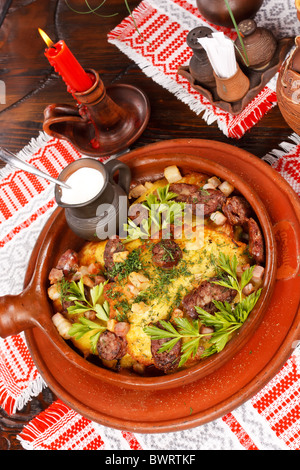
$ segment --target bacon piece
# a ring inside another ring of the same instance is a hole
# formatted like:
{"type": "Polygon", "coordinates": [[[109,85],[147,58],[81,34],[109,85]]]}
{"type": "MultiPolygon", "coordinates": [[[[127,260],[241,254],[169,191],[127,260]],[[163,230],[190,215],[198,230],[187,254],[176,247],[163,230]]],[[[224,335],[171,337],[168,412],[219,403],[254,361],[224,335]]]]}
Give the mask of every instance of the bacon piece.
{"type": "Polygon", "coordinates": [[[51,284],[54,284],[61,280],[64,276],[63,270],[55,268],[52,268],[49,274],[48,278],[51,284]]]}

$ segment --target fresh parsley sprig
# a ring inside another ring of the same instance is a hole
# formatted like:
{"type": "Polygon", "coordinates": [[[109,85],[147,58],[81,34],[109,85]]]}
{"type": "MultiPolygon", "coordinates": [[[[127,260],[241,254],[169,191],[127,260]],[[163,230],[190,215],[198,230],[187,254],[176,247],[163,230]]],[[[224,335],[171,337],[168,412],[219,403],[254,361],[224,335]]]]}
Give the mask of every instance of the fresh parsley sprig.
{"type": "Polygon", "coordinates": [[[137,239],[149,239],[154,230],[158,231],[165,228],[169,225],[175,223],[179,218],[182,219],[182,213],[186,203],[179,202],[175,202],[174,199],[177,195],[176,193],[169,191],[169,184],[156,190],[156,193],[150,193],[142,203],[142,206],[148,210],[148,217],[142,220],[140,226],[136,225],[131,219],[128,219],[128,223],[124,225],[124,230],[127,231],[128,235],[127,239],[122,242],[126,242],[137,239]]]}
{"type": "Polygon", "coordinates": [[[194,306],[200,318],[196,320],[190,320],[186,318],[174,318],[174,325],[168,321],[160,321],[161,328],[154,326],[147,327],[144,331],[153,339],[170,338],[162,346],[158,352],[170,351],[179,340],[186,340],[182,341],[181,352],[181,359],[178,367],[182,367],[190,357],[195,357],[201,340],[209,335],[209,346],[200,357],[203,358],[222,351],[232,336],[245,322],[258,301],[262,289],[253,292],[245,298],[242,293],[243,289],[250,281],[252,277],[254,266],[244,271],[239,281],[237,274],[237,260],[236,255],[231,259],[223,253],[220,253],[218,264],[217,266],[219,274],[227,275],[219,281],[215,281],[215,283],[231,289],[235,289],[239,295],[239,302],[234,305],[228,303],[212,300],[217,309],[213,315],[199,307],[194,306]],[[201,334],[200,329],[201,325],[214,328],[214,333],[201,334]]]}
{"type": "Polygon", "coordinates": [[[214,332],[209,341],[211,345],[202,355],[202,357],[206,357],[217,352],[222,351],[234,332],[241,328],[256,304],[261,294],[261,288],[260,290],[255,291],[240,302],[233,308],[226,301],[225,303],[214,301],[213,302],[218,309],[213,315],[199,307],[195,306],[195,310],[197,311],[200,320],[203,325],[214,328],[214,332]]]}
{"type": "Polygon", "coordinates": [[[74,314],[81,315],[77,322],[73,323],[68,332],[70,336],[73,336],[77,341],[84,335],[89,332],[94,333],[89,337],[92,352],[95,353],[98,339],[101,333],[106,330],[107,326],[106,324],[109,319],[109,304],[106,299],[101,305],[99,302],[103,293],[104,287],[106,283],[101,283],[90,289],[90,302],[86,297],[84,288],[83,279],[81,278],[78,282],[72,281],[68,288],[68,295],[66,295],[66,300],[74,302],[74,304],[67,308],[69,314],[74,314]],[[105,323],[102,325],[90,320],[83,315],[87,312],[91,310],[95,312],[96,317],[105,323]]]}
{"type": "Polygon", "coordinates": [[[98,318],[103,321],[108,321],[109,317],[109,305],[106,300],[102,305],[98,303],[103,293],[104,287],[107,282],[99,284],[90,289],[90,295],[91,301],[87,300],[84,289],[83,279],[81,278],[78,282],[72,281],[69,286],[69,293],[66,297],[67,300],[75,303],[67,308],[69,314],[83,314],[86,312],[91,310],[95,312],[97,317],[98,318]]]}
{"type": "Polygon", "coordinates": [[[88,332],[93,332],[89,339],[90,339],[90,343],[92,352],[95,353],[98,340],[100,334],[106,330],[106,326],[102,326],[84,317],[80,317],[78,321],[72,325],[68,332],[70,336],[74,336],[75,339],[78,340],[88,332]]]}
{"type": "Polygon", "coordinates": [[[191,355],[194,356],[197,352],[199,345],[200,339],[208,335],[199,333],[199,320],[194,320],[190,321],[186,318],[177,318],[173,321],[177,327],[176,330],[172,323],[160,319],[160,325],[164,328],[160,328],[154,325],[149,326],[144,329],[145,333],[149,335],[153,339],[162,339],[171,338],[169,341],[165,342],[159,350],[159,353],[172,350],[171,349],[176,345],[178,341],[188,338],[188,342],[183,342],[181,349],[182,354],[179,364],[179,368],[186,362],[191,355]]]}
{"type": "Polygon", "coordinates": [[[217,262],[217,269],[222,272],[226,273],[226,277],[223,276],[222,280],[214,281],[214,283],[237,291],[239,295],[239,301],[241,302],[243,298],[243,290],[245,286],[249,283],[252,277],[254,268],[256,266],[252,266],[246,269],[243,273],[239,281],[237,274],[237,269],[238,263],[236,255],[231,259],[222,252],[219,254],[219,258],[217,262]]]}

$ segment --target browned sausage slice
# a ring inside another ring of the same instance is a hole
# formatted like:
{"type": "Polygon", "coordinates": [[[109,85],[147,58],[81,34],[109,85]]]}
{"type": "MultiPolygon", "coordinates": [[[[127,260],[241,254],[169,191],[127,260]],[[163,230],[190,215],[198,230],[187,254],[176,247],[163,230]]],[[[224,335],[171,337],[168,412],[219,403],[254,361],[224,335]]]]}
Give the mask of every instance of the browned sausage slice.
{"type": "MultiPolygon", "coordinates": [[[[154,364],[157,369],[161,370],[165,373],[171,372],[178,367],[180,361],[181,351],[181,341],[180,339],[170,351],[166,351],[159,353],[159,349],[163,346],[163,344],[170,340],[172,338],[163,338],[159,339],[151,340],[151,350],[154,364]]],[[[157,323],[156,327],[160,327],[160,323],[157,323]]]]}
{"type": "Polygon", "coordinates": [[[224,287],[219,285],[212,282],[217,280],[217,278],[213,278],[209,281],[204,281],[197,287],[184,297],[182,301],[183,308],[185,312],[190,318],[194,319],[198,318],[198,314],[195,309],[195,306],[200,307],[209,313],[214,313],[217,309],[214,304],[213,300],[224,302],[232,302],[237,293],[235,290],[224,287]]]}
{"type": "Polygon", "coordinates": [[[119,359],[123,357],[126,353],[127,349],[127,342],[125,338],[117,335],[113,332],[107,330],[100,334],[97,344],[97,350],[100,357],[101,358],[108,361],[119,359]]]}
{"type": "Polygon", "coordinates": [[[193,197],[193,203],[196,207],[197,204],[204,204],[204,217],[208,216],[214,212],[221,209],[226,200],[226,196],[218,189],[208,189],[198,193],[197,198],[193,197]]]}
{"type": "Polygon", "coordinates": [[[259,227],[257,223],[254,219],[250,218],[248,221],[249,244],[249,252],[250,254],[254,259],[257,264],[263,264],[264,260],[264,244],[262,234],[259,227]]]}
{"type": "Polygon", "coordinates": [[[174,198],[179,202],[188,202],[193,195],[193,194],[197,194],[199,191],[199,187],[195,185],[191,184],[181,183],[174,183],[170,185],[170,191],[178,195],[174,198]]]}
{"type": "Polygon", "coordinates": [[[115,264],[113,259],[113,255],[116,253],[126,251],[126,249],[124,245],[121,241],[118,236],[114,236],[108,240],[105,246],[104,253],[104,265],[106,270],[109,271],[113,268],[115,264]]]}
{"type": "Polygon", "coordinates": [[[217,210],[221,209],[226,200],[226,196],[218,189],[208,189],[203,191],[195,185],[191,185],[184,183],[175,183],[170,185],[170,191],[171,191],[177,194],[176,201],[180,202],[184,202],[192,206],[192,210],[194,214],[196,213],[197,205],[200,204],[204,206],[204,216],[206,217],[217,210]]]}
{"type": "Polygon", "coordinates": [[[231,225],[238,225],[242,226],[247,223],[248,219],[251,215],[252,209],[250,205],[246,199],[240,196],[233,196],[232,198],[228,198],[222,208],[224,214],[228,220],[231,225]]]}
{"type": "Polygon", "coordinates": [[[159,267],[163,269],[170,269],[174,267],[178,264],[182,257],[182,252],[180,247],[175,241],[166,239],[167,240],[162,240],[155,244],[152,249],[152,253],[153,257],[152,259],[154,264],[159,267]]]}
{"type": "Polygon", "coordinates": [[[78,268],[78,253],[70,249],[68,249],[60,258],[56,266],[56,269],[61,270],[62,270],[64,275],[65,275],[69,274],[72,270],[72,272],[77,270],[78,268]]]}

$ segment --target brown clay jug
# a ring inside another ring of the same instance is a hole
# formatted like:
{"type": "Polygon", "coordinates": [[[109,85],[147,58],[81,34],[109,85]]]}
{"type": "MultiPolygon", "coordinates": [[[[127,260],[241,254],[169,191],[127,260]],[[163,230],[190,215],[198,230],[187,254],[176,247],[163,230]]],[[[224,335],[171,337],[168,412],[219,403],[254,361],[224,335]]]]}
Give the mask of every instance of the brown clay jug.
{"type": "MultiPolygon", "coordinates": [[[[233,24],[224,0],[196,0],[197,7],[201,15],[207,20],[214,24],[228,27],[233,28],[233,24]]],[[[229,5],[237,23],[247,18],[251,18],[255,15],[262,5],[263,0],[229,0],[229,5]]]]}
{"type": "MultiPolygon", "coordinates": [[[[250,67],[256,70],[260,70],[267,67],[274,55],[277,47],[277,40],[271,31],[263,27],[258,27],[256,23],[253,19],[246,19],[238,24],[238,28],[243,37],[243,41],[250,67]]],[[[244,55],[242,46],[238,37],[235,41],[237,59],[239,63],[243,63],[242,55],[244,55]]]]}
{"type": "Polygon", "coordinates": [[[292,51],[283,64],[280,70],[277,82],[277,89],[276,89],[278,105],[283,117],[289,126],[298,134],[300,134],[300,35],[295,38],[296,48],[292,51]]]}

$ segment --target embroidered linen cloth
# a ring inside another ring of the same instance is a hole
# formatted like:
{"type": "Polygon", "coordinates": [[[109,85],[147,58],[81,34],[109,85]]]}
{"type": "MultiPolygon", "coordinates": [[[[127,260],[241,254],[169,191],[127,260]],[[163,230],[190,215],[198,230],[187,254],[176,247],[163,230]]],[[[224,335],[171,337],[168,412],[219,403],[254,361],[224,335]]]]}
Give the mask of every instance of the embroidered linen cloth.
{"type": "MultiPolygon", "coordinates": [[[[251,450],[300,449],[300,367],[299,356],[296,350],[279,372],[257,395],[234,411],[219,419],[199,427],[180,432],[157,434],[140,434],[112,429],[93,422],[81,416],[59,400],[55,402],[30,422],[20,433],[18,437],[24,449],[45,450],[179,450],[214,449],[235,450],[244,449],[251,450]]],[[[7,166],[0,173],[0,257],[1,261],[0,284],[0,295],[19,294],[23,288],[23,283],[28,261],[37,238],[45,223],[56,206],[53,194],[53,185],[34,176],[7,166]]],[[[0,405],[9,415],[13,414],[41,392],[46,385],[36,368],[27,347],[24,334],[21,334],[0,340],[0,405]]],[[[42,133],[40,138],[20,153],[21,157],[56,178],[67,164],[82,156],[67,142],[48,138],[42,133]]],[[[282,145],[282,150],[276,150],[266,157],[287,180],[300,195],[300,137],[292,136],[291,142],[282,145]]]]}
{"type": "MultiPolygon", "coordinates": [[[[196,6],[195,0],[143,0],[133,12],[134,22],[130,16],[124,19],[108,36],[108,41],[117,47],[137,64],[146,75],[168,90],[185,103],[198,115],[209,124],[217,122],[219,129],[228,137],[239,139],[250,129],[273,107],[277,105],[276,92],[276,75],[239,115],[235,116],[212,105],[207,99],[192,88],[187,79],[177,74],[178,66],[188,65],[193,52],[186,44],[186,38],[189,31],[198,26],[205,25],[216,31],[222,31],[233,40],[236,36],[235,30],[219,27],[207,22],[200,14],[196,6]]],[[[277,38],[298,35],[298,23],[294,0],[265,0],[256,17],[257,24],[271,29],[277,38]]]]}

